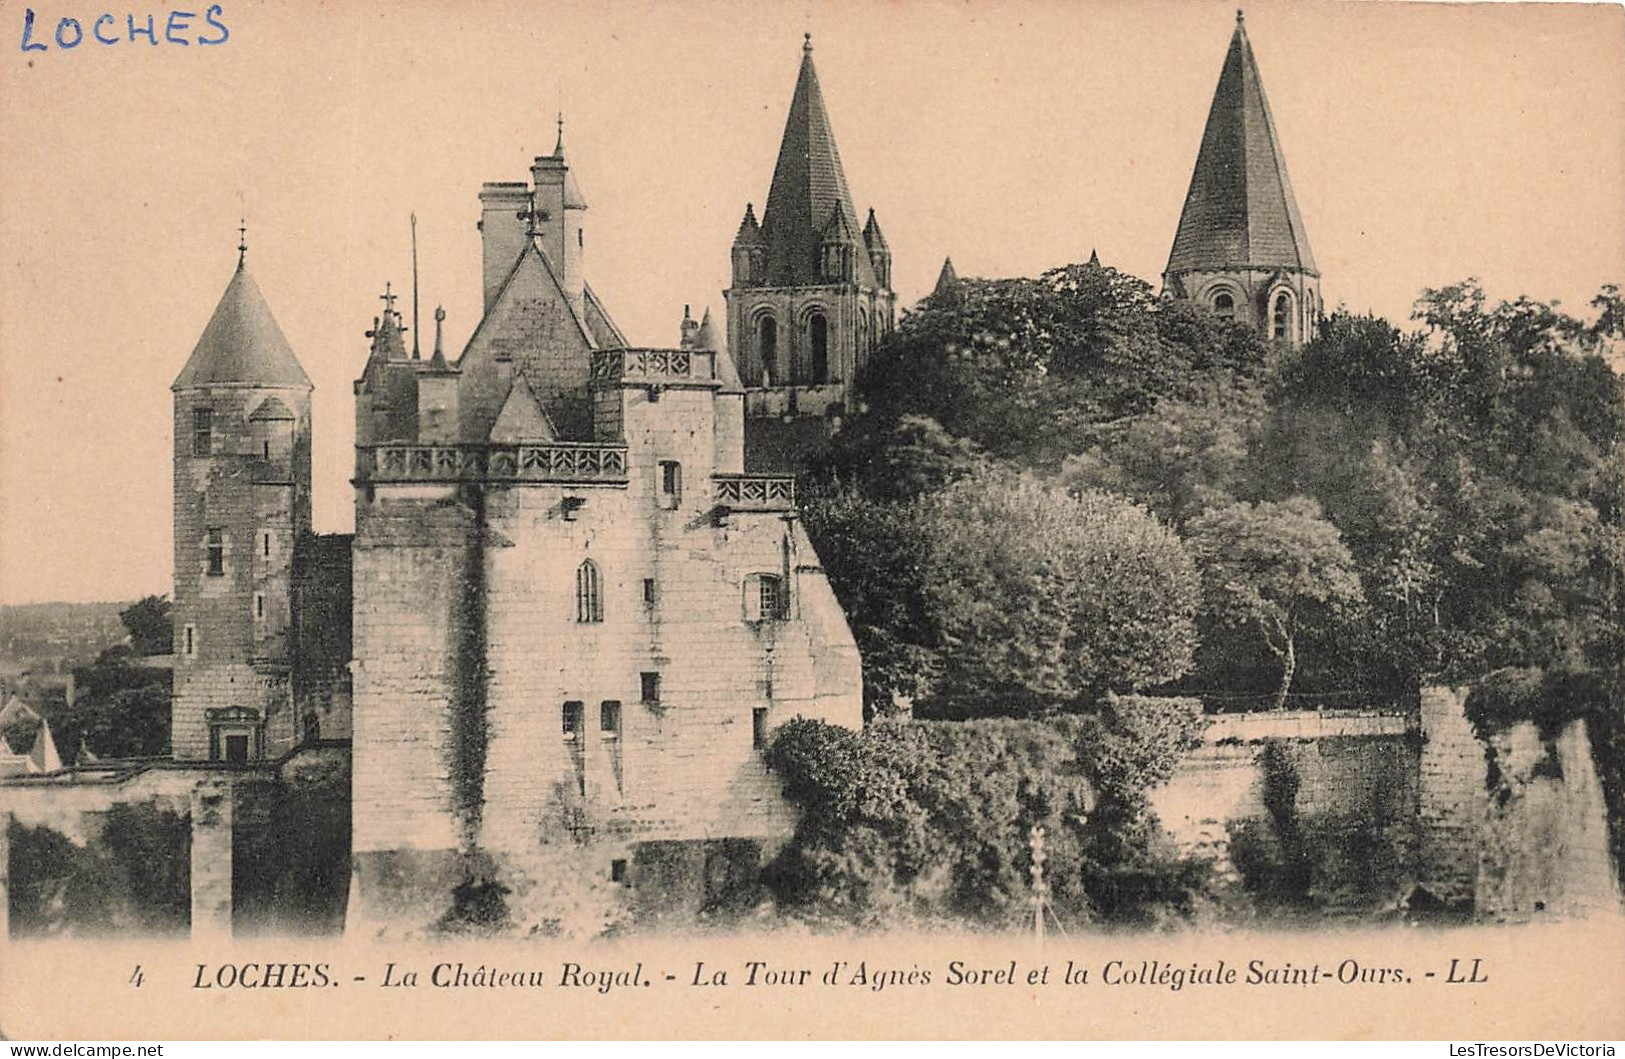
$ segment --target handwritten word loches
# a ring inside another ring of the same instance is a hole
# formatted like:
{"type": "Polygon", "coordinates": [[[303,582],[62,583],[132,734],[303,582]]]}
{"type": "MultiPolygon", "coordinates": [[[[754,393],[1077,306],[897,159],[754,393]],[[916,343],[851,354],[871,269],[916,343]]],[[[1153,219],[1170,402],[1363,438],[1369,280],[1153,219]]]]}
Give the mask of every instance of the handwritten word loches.
{"type": "Polygon", "coordinates": [[[210,4],[201,16],[193,11],[171,10],[161,22],[152,14],[124,13],[121,17],[108,12],[83,20],[68,15],[58,18],[53,32],[46,29],[50,19],[39,19],[32,8],[25,9],[21,37],[21,51],[28,53],[53,50],[70,51],[82,46],[110,47],[124,43],[137,44],[142,42],[155,47],[161,43],[176,46],[212,46],[226,43],[230,36],[221,4],[210,4]]]}

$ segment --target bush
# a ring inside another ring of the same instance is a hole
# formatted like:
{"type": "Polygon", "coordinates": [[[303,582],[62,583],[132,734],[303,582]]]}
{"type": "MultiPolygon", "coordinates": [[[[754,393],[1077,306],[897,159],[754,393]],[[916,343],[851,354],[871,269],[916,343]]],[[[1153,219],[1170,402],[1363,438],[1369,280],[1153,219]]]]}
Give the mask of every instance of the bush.
{"type": "Polygon", "coordinates": [[[1144,790],[1169,775],[1200,722],[1191,700],[1112,698],[1099,713],[1046,718],[876,724],[863,733],[802,719],[782,727],[769,752],[770,763],[803,816],[794,838],[765,874],[780,905],[804,916],[823,916],[845,924],[890,927],[939,923],[1007,929],[1030,915],[1030,830],[1040,825],[1046,832],[1046,876],[1057,915],[1072,921],[1097,916],[1115,920],[1142,920],[1187,913],[1206,880],[1203,867],[1157,853],[1144,790]]]}

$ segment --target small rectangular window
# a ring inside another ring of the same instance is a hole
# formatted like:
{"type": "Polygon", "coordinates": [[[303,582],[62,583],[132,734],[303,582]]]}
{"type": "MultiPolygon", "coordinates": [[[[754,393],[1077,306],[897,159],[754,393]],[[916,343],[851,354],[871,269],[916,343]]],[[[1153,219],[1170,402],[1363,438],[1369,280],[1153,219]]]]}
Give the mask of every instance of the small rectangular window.
{"type": "Polygon", "coordinates": [[[656,592],[655,579],[646,577],[643,581],[643,601],[645,606],[653,607],[656,597],[656,592]]]}
{"type": "Polygon", "coordinates": [[[246,734],[227,734],[224,739],[225,749],[225,760],[230,763],[243,764],[249,760],[249,752],[250,736],[246,734]]]}
{"type": "Polygon", "coordinates": [[[196,650],[196,633],[195,626],[188,624],[183,628],[182,649],[182,654],[186,657],[191,657],[195,656],[196,650]]]}
{"type": "Polygon", "coordinates": [[[788,617],[788,595],[783,577],[764,573],[747,575],[744,587],[744,599],[745,621],[781,621],[788,617]]]}
{"type": "Polygon", "coordinates": [[[264,621],[266,614],[265,597],[263,593],[255,593],[253,597],[253,613],[256,621],[264,621]]]}
{"type": "Polygon", "coordinates": [[[768,745],[768,707],[755,707],[752,712],[752,739],[754,748],[760,750],[765,749],[768,745]]]}
{"type": "Polygon", "coordinates": [[[682,489],[682,471],[681,464],[675,461],[661,461],[659,465],[660,469],[660,496],[661,506],[667,509],[675,509],[680,506],[682,489]]]}
{"type": "Polygon", "coordinates": [[[272,535],[270,531],[262,531],[260,535],[262,557],[268,559],[271,557],[272,544],[272,535]]]}
{"type": "Polygon", "coordinates": [[[584,704],[579,701],[568,701],[563,704],[562,713],[562,734],[565,740],[578,741],[584,726],[584,704]]]}
{"type": "Polygon", "coordinates": [[[262,441],[262,458],[268,461],[271,457],[271,445],[270,440],[266,439],[262,441]]]}
{"type": "Polygon", "coordinates": [[[192,455],[197,456],[206,456],[212,453],[212,408],[194,408],[193,413],[192,446],[192,455]]]}
{"type": "Polygon", "coordinates": [[[208,576],[224,576],[224,530],[219,528],[211,528],[206,531],[206,544],[207,572],[208,576]]]}
{"type": "Polygon", "coordinates": [[[612,859],[610,873],[611,881],[615,883],[625,883],[627,875],[627,861],[624,859],[612,859]]]}
{"type": "Polygon", "coordinates": [[[601,703],[600,716],[600,723],[601,733],[607,737],[618,737],[621,733],[622,715],[621,702],[613,700],[606,700],[601,703]]]}
{"type": "Polygon", "coordinates": [[[641,680],[641,689],[642,703],[653,704],[660,702],[660,672],[644,672],[640,674],[641,680]]]}

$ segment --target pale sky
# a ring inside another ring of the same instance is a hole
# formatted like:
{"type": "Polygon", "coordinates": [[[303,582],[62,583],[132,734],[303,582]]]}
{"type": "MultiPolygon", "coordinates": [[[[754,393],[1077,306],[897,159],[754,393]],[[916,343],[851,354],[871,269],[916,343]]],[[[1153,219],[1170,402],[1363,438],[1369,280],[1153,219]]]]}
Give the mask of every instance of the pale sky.
{"type": "MultiPolygon", "coordinates": [[[[418,213],[426,353],[434,305],[445,303],[449,352],[460,352],[480,309],[477,189],[483,180],[525,180],[531,156],[552,151],[555,111],[565,109],[567,154],[589,201],[587,276],[635,344],[675,345],[683,304],[721,312],[732,238],[747,200],[762,208],[806,32],[812,32],[819,75],[859,214],[874,206],[892,249],[900,305],[913,304],[951,253],[961,275],[1025,275],[1090,254],[1156,283],[1167,254],[1234,19],[1234,5],[1176,2],[572,3],[222,3],[230,40],[216,47],[130,44],[22,53],[23,4],[0,2],[0,254],[0,602],[121,599],[170,590],[170,386],[235,267],[239,201],[247,202],[250,268],[315,386],[317,529],[351,530],[352,388],[385,279],[410,290],[409,213],[418,213]]],[[[1625,18],[1618,7],[1248,3],[1246,20],[1329,303],[1404,320],[1419,290],[1477,274],[1496,297],[1524,293],[1581,311],[1602,282],[1625,280],[1625,18]]],[[[37,2],[36,39],[48,39],[65,6],[37,2]]]]}

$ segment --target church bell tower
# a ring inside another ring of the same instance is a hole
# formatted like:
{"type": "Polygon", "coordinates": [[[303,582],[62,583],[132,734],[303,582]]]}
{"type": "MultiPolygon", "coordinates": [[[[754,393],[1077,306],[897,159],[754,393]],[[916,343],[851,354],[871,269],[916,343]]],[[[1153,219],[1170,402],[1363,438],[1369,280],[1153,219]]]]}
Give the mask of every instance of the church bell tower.
{"type": "Polygon", "coordinates": [[[746,396],[747,462],[752,470],[789,470],[822,444],[849,410],[850,388],[873,347],[894,325],[895,299],[891,286],[891,253],[872,208],[860,225],[838,152],[814,64],[810,34],[805,39],[800,69],[764,211],[759,222],[752,205],[747,205],[732,250],[732,286],[726,293],[728,347],[737,361],[746,396]]]}
{"type": "Polygon", "coordinates": [[[1200,302],[1220,316],[1250,325],[1265,339],[1298,345],[1314,337],[1322,311],[1319,277],[1242,15],[1240,10],[1213,99],[1184,207],[1164,275],[1165,290],[1175,297],[1200,302]]]}

